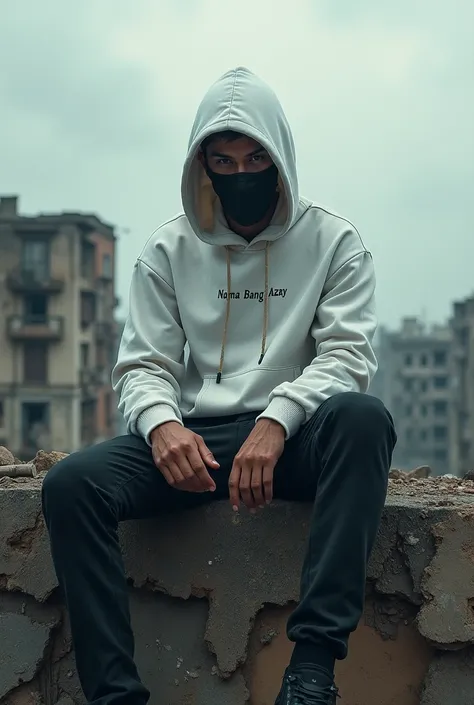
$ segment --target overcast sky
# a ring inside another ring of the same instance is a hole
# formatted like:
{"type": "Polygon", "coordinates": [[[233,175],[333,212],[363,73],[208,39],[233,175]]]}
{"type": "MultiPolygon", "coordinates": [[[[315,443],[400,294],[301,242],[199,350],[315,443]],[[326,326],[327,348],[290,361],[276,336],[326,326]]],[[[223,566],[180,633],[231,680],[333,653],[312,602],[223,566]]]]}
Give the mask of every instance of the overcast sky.
{"type": "Polygon", "coordinates": [[[452,301],[474,293],[474,229],[471,200],[474,196],[474,6],[471,0],[401,0],[384,3],[379,0],[296,0],[280,5],[276,0],[159,0],[18,0],[2,4],[0,55],[0,194],[20,194],[20,210],[26,214],[67,210],[94,212],[119,228],[118,289],[126,304],[132,264],[146,239],[159,224],[180,210],[180,174],[189,132],[199,99],[210,84],[227,69],[243,64],[263,77],[276,90],[288,115],[296,142],[302,195],[335,209],[356,223],[374,256],[378,275],[379,318],[393,327],[402,315],[424,314],[430,322],[448,317],[452,301]]]}

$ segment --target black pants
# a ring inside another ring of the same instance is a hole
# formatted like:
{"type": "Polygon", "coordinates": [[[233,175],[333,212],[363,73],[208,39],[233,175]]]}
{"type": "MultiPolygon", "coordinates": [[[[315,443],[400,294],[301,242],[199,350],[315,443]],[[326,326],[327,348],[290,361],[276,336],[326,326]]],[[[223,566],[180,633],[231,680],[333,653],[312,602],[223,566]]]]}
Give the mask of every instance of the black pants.
{"type": "MultiPolygon", "coordinates": [[[[154,465],[150,449],[142,439],[134,436],[123,436],[70,455],[50,470],[43,483],[43,509],[50,536],[54,564],[69,612],[78,673],[86,698],[95,705],[144,705],[150,695],[141,683],[133,660],[134,642],[130,621],[126,582],[117,533],[118,523],[123,520],[153,517],[164,512],[195,507],[207,502],[228,497],[227,481],[235,455],[253,427],[255,414],[195,421],[186,425],[201,435],[222,467],[212,473],[218,489],[214,493],[192,494],[171,488],[154,465]]],[[[349,393],[335,396],[324,403],[296,436],[288,441],[274,474],[274,497],[287,500],[314,501],[314,511],[301,583],[301,600],[288,623],[288,637],[299,645],[313,645],[329,650],[338,659],[345,658],[349,635],[356,627],[362,612],[367,562],[377,531],[386,494],[388,473],[396,437],[391,418],[381,403],[373,397],[349,393]]]]}

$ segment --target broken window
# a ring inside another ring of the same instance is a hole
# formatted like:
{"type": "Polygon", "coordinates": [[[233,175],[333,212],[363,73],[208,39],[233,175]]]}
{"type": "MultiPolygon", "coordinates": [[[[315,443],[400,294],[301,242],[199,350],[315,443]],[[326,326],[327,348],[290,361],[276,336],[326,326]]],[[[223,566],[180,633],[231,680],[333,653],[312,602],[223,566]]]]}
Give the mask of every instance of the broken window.
{"type": "Polygon", "coordinates": [[[81,264],[81,276],[85,279],[89,281],[94,280],[95,270],[95,245],[87,240],[83,240],[81,244],[81,256],[80,260],[81,264]]]}
{"type": "Polygon", "coordinates": [[[86,327],[96,320],[96,298],[95,293],[91,292],[83,291],[81,294],[80,302],[81,314],[81,326],[86,327]]]}
{"type": "Polygon", "coordinates": [[[47,322],[48,306],[48,295],[41,293],[35,293],[37,294],[26,295],[24,298],[24,315],[25,323],[30,324],[39,324],[47,322]]]}
{"type": "Polygon", "coordinates": [[[22,443],[23,448],[30,450],[31,453],[35,452],[41,448],[48,447],[49,441],[49,435],[50,415],[49,402],[24,402],[22,405],[22,443]]]}

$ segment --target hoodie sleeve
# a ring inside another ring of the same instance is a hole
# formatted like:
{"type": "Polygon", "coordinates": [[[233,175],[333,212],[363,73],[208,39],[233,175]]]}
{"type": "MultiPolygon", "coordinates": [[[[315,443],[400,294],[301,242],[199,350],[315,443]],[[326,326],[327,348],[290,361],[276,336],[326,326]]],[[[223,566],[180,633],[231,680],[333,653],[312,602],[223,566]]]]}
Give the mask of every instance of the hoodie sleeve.
{"type": "Polygon", "coordinates": [[[180,396],[180,384],[184,369],[184,353],[185,337],[181,324],[174,289],[165,279],[140,258],[135,264],[131,284],[129,313],[121,340],[117,361],[112,373],[112,385],[119,397],[118,407],[125,419],[128,432],[141,436],[150,444],[150,432],[158,426],[169,421],[182,422],[179,406],[180,396]]]}
{"type": "Polygon", "coordinates": [[[321,404],[330,397],[343,392],[366,392],[377,369],[377,363],[372,344],[377,324],[375,309],[375,277],[372,258],[369,252],[363,251],[351,257],[334,272],[327,279],[317,310],[311,333],[315,341],[316,356],[294,382],[285,382],[274,389],[270,396],[267,408],[258,418],[269,418],[278,422],[284,427],[287,439],[294,435],[305,422],[309,421],[321,404]]]}

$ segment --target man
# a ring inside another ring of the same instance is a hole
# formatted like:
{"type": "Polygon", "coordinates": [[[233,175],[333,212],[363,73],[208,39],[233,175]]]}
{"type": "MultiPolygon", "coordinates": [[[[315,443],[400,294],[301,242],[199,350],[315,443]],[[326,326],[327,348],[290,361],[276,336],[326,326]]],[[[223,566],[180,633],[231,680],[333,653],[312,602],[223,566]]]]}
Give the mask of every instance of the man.
{"type": "Polygon", "coordinates": [[[214,499],[229,498],[234,512],[244,505],[254,513],[276,498],[314,502],[314,512],[301,584],[301,600],[288,623],[288,637],[296,644],[276,703],[283,705],[331,705],[335,704],[334,662],[346,656],[349,635],[356,627],[363,608],[366,567],[383,508],[395,435],[391,418],[379,401],[364,394],[377,367],[371,343],[375,329],[373,261],[352,224],[299,196],[294,145],[283,110],[271,89],[248,70],[240,68],[227,73],[210,88],[197,112],[182,176],[183,213],[160,227],[148,241],[136,263],[131,286],[130,309],[113,378],[130,434],[71,455],[52,469],[44,481],[43,502],[56,570],[69,610],[78,671],[86,697],[94,705],[143,705],[150,695],[140,682],[133,660],[133,640],[117,530],[118,522],[199,506],[214,499]]]}

